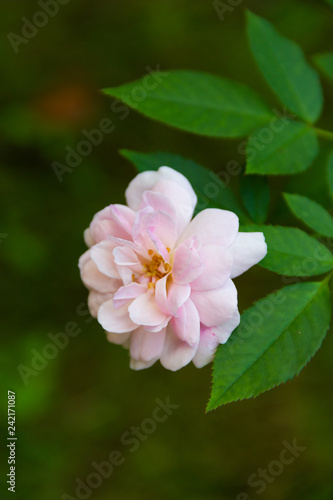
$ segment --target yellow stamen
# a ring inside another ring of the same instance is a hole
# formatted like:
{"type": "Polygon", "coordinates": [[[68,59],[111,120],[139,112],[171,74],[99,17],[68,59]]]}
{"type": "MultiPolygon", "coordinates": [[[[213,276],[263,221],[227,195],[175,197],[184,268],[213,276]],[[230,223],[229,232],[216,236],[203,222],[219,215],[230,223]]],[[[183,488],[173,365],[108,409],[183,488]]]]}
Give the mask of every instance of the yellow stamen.
{"type": "Polygon", "coordinates": [[[154,253],[152,249],[149,249],[148,252],[149,255],[153,255],[153,253],[154,253]]]}
{"type": "Polygon", "coordinates": [[[154,290],[155,286],[155,283],[149,282],[148,284],[148,288],[151,289],[153,288],[154,290]]]}
{"type": "Polygon", "coordinates": [[[134,283],[135,279],[135,275],[133,272],[132,276],[132,280],[134,283]]]}
{"type": "Polygon", "coordinates": [[[170,252],[170,248],[168,247],[166,247],[167,252],[169,253],[170,252]]]}

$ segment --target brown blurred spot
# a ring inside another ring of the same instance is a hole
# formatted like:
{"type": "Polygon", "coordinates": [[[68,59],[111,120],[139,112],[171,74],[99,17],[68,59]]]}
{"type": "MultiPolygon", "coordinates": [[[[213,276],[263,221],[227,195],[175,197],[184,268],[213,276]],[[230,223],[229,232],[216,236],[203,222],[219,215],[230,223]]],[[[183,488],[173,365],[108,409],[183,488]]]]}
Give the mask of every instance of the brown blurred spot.
{"type": "Polygon", "coordinates": [[[37,98],[33,106],[34,110],[45,120],[57,124],[63,124],[74,125],[83,123],[90,119],[95,114],[98,107],[98,94],[94,90],[79,84],[72,84],[59,87],[37,98]]]}

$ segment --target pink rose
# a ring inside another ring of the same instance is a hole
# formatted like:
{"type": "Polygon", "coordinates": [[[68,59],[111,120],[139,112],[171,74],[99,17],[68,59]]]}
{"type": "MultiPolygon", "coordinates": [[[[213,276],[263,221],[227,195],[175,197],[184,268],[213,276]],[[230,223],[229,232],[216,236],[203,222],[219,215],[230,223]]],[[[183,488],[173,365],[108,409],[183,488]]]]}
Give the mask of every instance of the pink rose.
{"type": "Polygon", "coordinates": [[[237,304],[237,291],[232,279],[241,274],[258,262],[266,255],[267,249],[263,233],[238,233],[238,218],[233,212],[217,209],[205,209],[191,221],[197,198],[188,180],[181,174],[168,167],[162,167],[157,171],[147,171],[136,176],[126,191],[127,206],[112,205],[97,213],[85,233],[85,240],[90,249],[80,257],[79,265],[83,282],[90,292],[88,302],[91,314],[96,317],[106,332],[109,341],[130,349],[130,367],[136,370],[146,368],[154,364],[158,359],[165,368],[175,371],[192,362],[199,368],[211,361],[218,345],[226,342],[233,330],[238,326],[240,319],[237,304]]]}

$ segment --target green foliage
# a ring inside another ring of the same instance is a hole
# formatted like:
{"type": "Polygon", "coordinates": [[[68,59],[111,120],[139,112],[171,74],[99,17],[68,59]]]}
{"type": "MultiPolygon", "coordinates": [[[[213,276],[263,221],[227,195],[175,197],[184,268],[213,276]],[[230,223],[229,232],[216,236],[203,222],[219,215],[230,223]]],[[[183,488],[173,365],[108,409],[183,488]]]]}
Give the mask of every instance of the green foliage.
{"type": "Polygon", "coordinates": [[[319,348],[328,330],[331,313],[331,298],[326,279],[323,283],[306,283],[291,285],[260,300],[244,313],[240,324],[226,344],[219,347],[214,361],[212,394],[207,407],[208,411],[214,409],[223,404],[242,399],[254,397],[267,390],[288,380],[297,375],[319,348]]]}
{"type": "Polygon", "coordinates": [[[270,191],[267,178],[253,175],[254,176],[245,176],[241,178],[240,188],[243,202],[252,220],[256,223],[260,224],[265,222],[267,217],[270,199],[270,191]]]}
{"type": "Polygon", "coordinates": [[[318,54],[313,57],[315,63],[319,70],[333,82],[333,53],[321,53],[323,54],[318,54]]]}
{"type": "Polygon", "coordinates": [[[262,135],[262,129],[258,130],[250,136],[248,142],[246,150],[247,156],[247,164],[246,169],[247,173],[266,174],[294,174],[306,170],[311,164],[318,154],[318,141],[314,129],[303,123],[288,121],[280,131],[277,129],[267,128],[269,135],[262,135]],[[268,143],[266,139],[270,139],[268,143]]]}
{"type": "Polygon", "coordinates": [[[333,200],[333,150],[330,154],[328,162],[328,182],[330,194],[333,200]]]}
{"type": "Polygon", "coordinates": [[[163,152],[143,153],[126,150],[122,150],[121,154],[133,163],[139,172],[150,170],[156,170],[162,166],[168,166],[182,173],[191,183],[198,197],[197,211],[207,208],[219,208],[231,210],[238,215],[241,221],[249,221],[233,192],[219,177],[210,170],[192,161],[171,153],[163,152]]]}
{"type": "Polygon", "coordinates": [[[248,33],[251,49],[258,65],[264,77],[277,95],[286,106],[298,116],[308,122],[312,123],[316,121],[320,115],[322,108],[323,99],[321,86],[317,72],[308,64],[301,49],[298,45],[286,38],[280,35],[268,21],[248,11],[248,33]]]}
{"type": "Polygon", "coordinates": [[[129,106],[149,117],[181,129],[187,131],[202,135],[221,137],[238,137],[246,135],[255,128],[267,122],[271,117],[270,111],[254,91],[242,84],[209,74],[191,71],[171,71],[167,73],[156,73],[156,81],[154,85],[148,87],[146,83],[146,77],[137,81],[116,87],[104,89],[104,93],[118,98],[129,106]]]}
{"type": "Polygon", "coordinates": [[[306,197],[295,194],[289,194],[285,193],[284,196],[290,208],[294,214],[308,226],[319,234],[324,236],[333,237],[333,218],[320,204],[306,197]]]}
{"type": "Polygon", "coordinates": [[[267,256],[260,262],[261,266],[280,274],[290,276],[312,276],[321,274],[330,271],[333,267],[333,255],[326,247],[303,231],[297,228],[274,226],[260,226],[255,225],[242,227],[241,231],[249,232],[256,231],[263,232],[268,248],[267,256]]]}

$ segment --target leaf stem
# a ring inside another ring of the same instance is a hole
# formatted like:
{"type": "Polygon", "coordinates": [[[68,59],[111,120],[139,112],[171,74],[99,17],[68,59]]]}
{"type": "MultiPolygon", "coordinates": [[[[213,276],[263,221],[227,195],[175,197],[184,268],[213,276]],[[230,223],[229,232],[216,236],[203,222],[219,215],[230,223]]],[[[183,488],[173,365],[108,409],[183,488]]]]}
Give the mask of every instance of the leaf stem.
{"type": "Polygon", "coordinates": [[[315,128],[315,130],[318,136],[329,140],[333,140],[333,132],[328,131],[323,129],[317,128],[315,128]]]}
{"type": "Polygon", "coordinates": [[[322,284],[322,285],[326,285],[328,282],[329,284],[329,282],[333,275],[333,270],[331,271],[330,271],[323,281],[322,284]]]}

